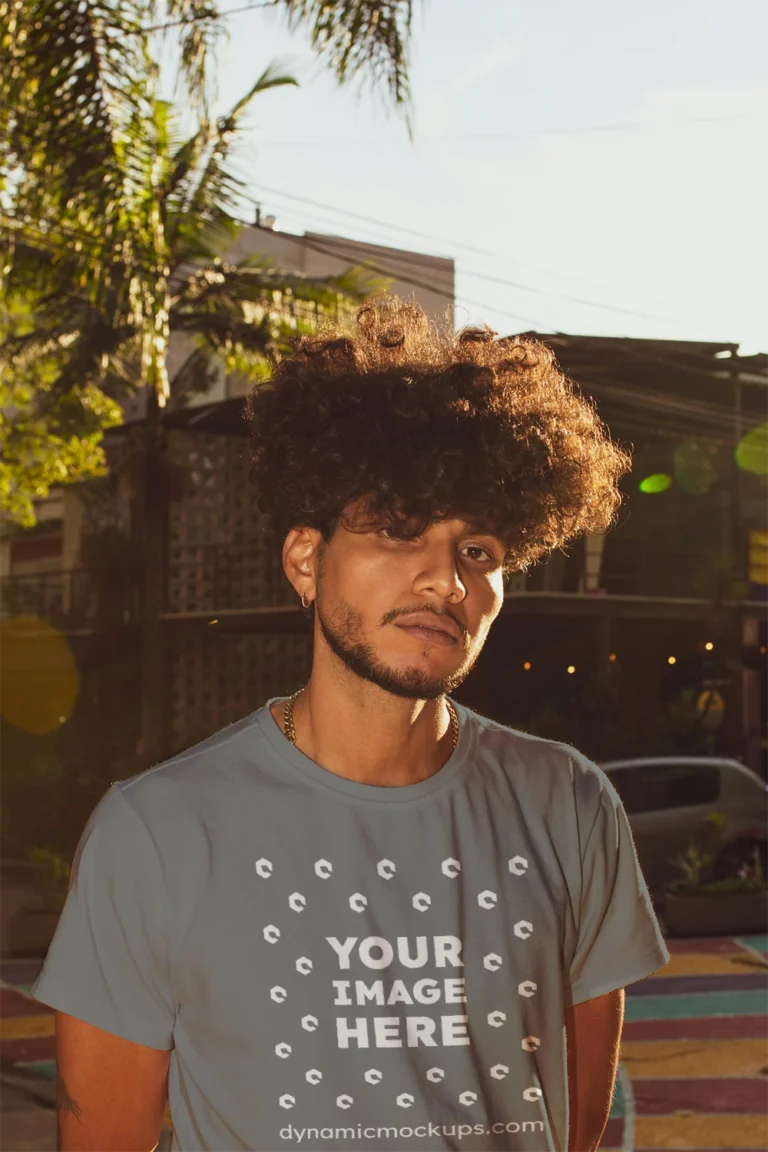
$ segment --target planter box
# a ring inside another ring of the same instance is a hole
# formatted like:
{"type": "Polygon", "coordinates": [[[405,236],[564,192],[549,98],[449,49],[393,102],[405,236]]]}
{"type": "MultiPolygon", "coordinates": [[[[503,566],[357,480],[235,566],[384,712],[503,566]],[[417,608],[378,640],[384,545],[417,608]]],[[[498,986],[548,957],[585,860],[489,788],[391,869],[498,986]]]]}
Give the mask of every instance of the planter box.
{"type": "Polygon", "coordinates": [[[664,897],[664,919],[667,931],[672,936],[693,936],[751,934],[760,934],[768,932],[768,896],[765,892],[709,893],[685,895],[667,892],[664,897]]]}
{"type": "Polygon", "coordinates": [[[11,957],[26,957],[31,958],[44,957],[50,945],[61,914],[60,910],[44,910],[21,908],[10,918],[7,927],[7,941],[6,954],[11,957]]]}

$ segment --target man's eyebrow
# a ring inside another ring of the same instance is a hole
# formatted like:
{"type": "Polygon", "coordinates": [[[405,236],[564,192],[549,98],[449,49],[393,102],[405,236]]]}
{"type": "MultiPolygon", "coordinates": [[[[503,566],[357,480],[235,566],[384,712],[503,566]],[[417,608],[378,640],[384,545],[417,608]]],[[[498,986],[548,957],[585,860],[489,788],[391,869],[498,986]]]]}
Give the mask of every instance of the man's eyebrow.
{"type": "Polygon", "coordinates": [[[499,533],[490,525],[478,520],[463,520],[465,531],[478,533],[478,534],[490,537],[502,543],[499,533]]]}

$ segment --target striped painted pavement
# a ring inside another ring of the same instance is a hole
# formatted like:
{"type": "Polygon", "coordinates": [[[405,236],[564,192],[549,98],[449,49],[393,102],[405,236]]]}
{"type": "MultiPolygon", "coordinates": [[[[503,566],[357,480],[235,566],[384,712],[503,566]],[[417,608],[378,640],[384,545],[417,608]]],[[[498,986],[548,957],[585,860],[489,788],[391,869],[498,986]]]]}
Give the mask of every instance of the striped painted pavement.
{"type": "MultiPolygon", "coordinates": [[[[657,975],[628,987],[619,1071],[611,1112],[600,1152],[651,1152],[656,1149],[723,1150],[734,1152],[768,1148],[768,936],[669,940],[670,961],[657,975]]],[[[55,1073],[52,1013],[28,995],[41,961],[0,960],[0,1054],[4,1065],[21,1065],[51,1079],[55,1073]]]]}

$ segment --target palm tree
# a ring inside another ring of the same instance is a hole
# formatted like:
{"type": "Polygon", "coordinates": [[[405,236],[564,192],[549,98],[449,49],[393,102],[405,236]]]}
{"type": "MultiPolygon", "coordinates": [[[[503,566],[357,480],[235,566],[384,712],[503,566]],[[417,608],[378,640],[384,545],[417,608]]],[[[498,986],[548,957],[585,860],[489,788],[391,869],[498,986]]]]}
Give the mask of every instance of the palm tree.
{"type": "Polygon", "coordinates": [[[165,507],[167,434],[161,417],[164,406],[192,390],[205,390],[216,359],[257,378],[299,332],[314,330],[319,319],[348,307],[364,291],[353,275],[335,280],[313,281],[274,270],[256,257],[234,264],[225,260],[238,228],[229,210],[238,184],[226,171],[227,154],[241,116],[255,95],[290,80],[267,71],[229,114],[185,139],[177,138],[171,108],[159,101],[149,102],[129,120],[119,152],[124,174],[99,229],[90,232],[68,219],[19,229],[8,276],[9,293],[26,291],[35,298],[29,330],[6,339],[1,355],[15,371],[39,372],[53,360],[57,369],[52,387],[33,394],[40,413],[89,395],[95,381],[97,395],[114,398],[138,388],[145,399],[145,419],[131,431],[127,465],[130,471],[132,554],[139,556],[138,585],[142,657],[142,751],[149,761],[162,754],[164,646],[158,623],[164,600],[165,507]],[[167,350],[173,332],[192,337],[192,348],[173,381],[168,379],[167,350]]]}
{"type": "MultiPolygon", "coordinates": [[[[232,213],[240,186],[225,165],[244,114],[257,94],[295,81],[268,68],[227,116],[210,119],[210,58],[222,28],[222,14],[207,0],[6,0],[0,4],[0,35],[5,61],[0,74],[0,210],[3,228],[0,366],[5,368],[0,402],[5,471],[0,478],[0,496],[6,517],[33,522],[32,497],[44,494],[48,481],[61,480],[63,459],[76,479],[99,468],[98,431],[120,419],[113,401],[122,387],[145,390],[148,427],[172,397],[167,368],[168,341],[173,330],[195,335],[195,349],[173,381],[177,394],[201,387],[211,372],[211,356],[224,356],[229,366],[257,376],[295,334],[341,306],[345,292],[360,290],[360,278],[322,282],[286,276],[256,259],[234,266],[223,262],[237,229],[232,213]],[[157,98],[158,68],[152,54],[153,32],[167,26],[179,35],[181,101],[196,114],[196,128],[182,141],[171,106],[157,98]],[[44,458],[47,438],[55,458],[44,458]],[[36,471],[21,465],[37,458],[36,471]]],[[[397,105],[408,99],[406,51],[413,0],[273,0],[293,24],[307,24],[315,49],[329,60],[340,82],[362,75],[386,83],[397,105]]]]}
{"type": "MultiPolygon", "coordinates": [[[[232,265],[225,258],[238,228],[233,212],[240,186],[226,164],[243,115],[258,93],[295,81],[268,68],[227,115],[211,120],[205,96],[205,65],[211,38],[199,37],[197,20],[182,37],[183,73],[199,113],[194,130],[183,139],[173,109],[156,95],[158,76],[145,26],[155,4],[133,0],[13,0],[0,6],[0,32],[11,63],[0,72],[0,150],[5,247],[4,292],[6,317],[23,312],[24,323],[6,324],[0,356],[7,373],[46,385],[28,388],[28,412],[4,413],[6,443],[20,431],[19,460],[26,456],[25,431],[70,414],[70,423],[98,412],[93,391],[106,402],[136,388],[146,398],[146,416],[131,452],[133,523],[139,550],[143,757],[150,761],[162,753],[163,644],[158,622],[163,600],[165,439],[161,411],[178,391],[204,386],[214,357],[257,378],[297,333],[315,328],[318,319],[343,309],[366,291],[360,274],[322,282],[284,274],[255,258],[232,265]],[[172,331],[193,336],[193,349],[172,383],[168,378],[167,353],[172,331]]],[[[334,66],[341,79],[359,70],[368,50],[375,65],[376,25],[352,25],[362,44],[357,56],[346,46],[334,66]]],[[[314,17],[319,48],[325,49],[342,33],[334,22],[322,33],[325,7],[284,2],[293,20],[314,17]]],[[[213,6],[193,0],[168,0],[167,13],[192,17],[213,6]]],[[[102,411],[104,424],[116,420],[114,407],[102,411]]],[[[342,3],[335,7],[352,19],[354,5],[342,3]]],[[[403,68],[395,52],[393,76],[403,68]]]]}

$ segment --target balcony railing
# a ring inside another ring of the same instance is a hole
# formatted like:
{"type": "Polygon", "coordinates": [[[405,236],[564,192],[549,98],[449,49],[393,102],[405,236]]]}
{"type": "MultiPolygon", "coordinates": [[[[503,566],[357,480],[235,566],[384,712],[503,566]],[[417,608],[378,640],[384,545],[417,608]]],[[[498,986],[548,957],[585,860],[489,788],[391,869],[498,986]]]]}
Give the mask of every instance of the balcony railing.
{"type": "Polygon", "coordinates": [[[710,553],[681,552],[677,550],[663,551],[651,546],[619,549],[609,543],[603,557],[596,562],[591,558],[589,571],[577,552],[570,554],[564,563],[555,556],[531,569],[525,576],[513,581],[513,591],[543,591],[657,598],[676,598],[714,601],[718,598],[728,600],[734,599],[734,586],[740,583],[736,566],[726,572],[721,562],[710,553]],[[555,572],[548,569],[553,561],[555,572]]]}
{"type": "MultiPolygon", "coordinates": [[[[259,608],[292,606],[298,602],[284,574],[280,553],[256,542],[172,546],[169,552],[165,609],[169,616],[222,611],[247,611],[259,608]]],[[[33,616],[70,630],[109,627],[109,621],[126,623],[136,620],[137,589],[127,584],[119,589],[114,580],[108,582],[107,592],[114,609],[106,613],[90,573],[84,570],[70,570],[4,577],[0,583],[0,611],[3,616],[33,616]]],[[[708,599],[695,576],[700,569],[700,558],[655,555],[630,565],[624,556],[620,565],[609,557],[598,576],[587,581],[576,565],[563,573],[560,582],[544,581],[544,565],[536,567],[527,574],[511,577],[509,595],[542,591],[655,598],[708,599]]]]}
{"type": "Polygon", "coordinates": [[[0,613],[6,617],[32,616],[52,624],[57,627],[77,630],[93,628],[96,622],[98,603],[95,589],[90,575],[87,571],[74,569],[11,576],[0,579],[0,613]]]}

